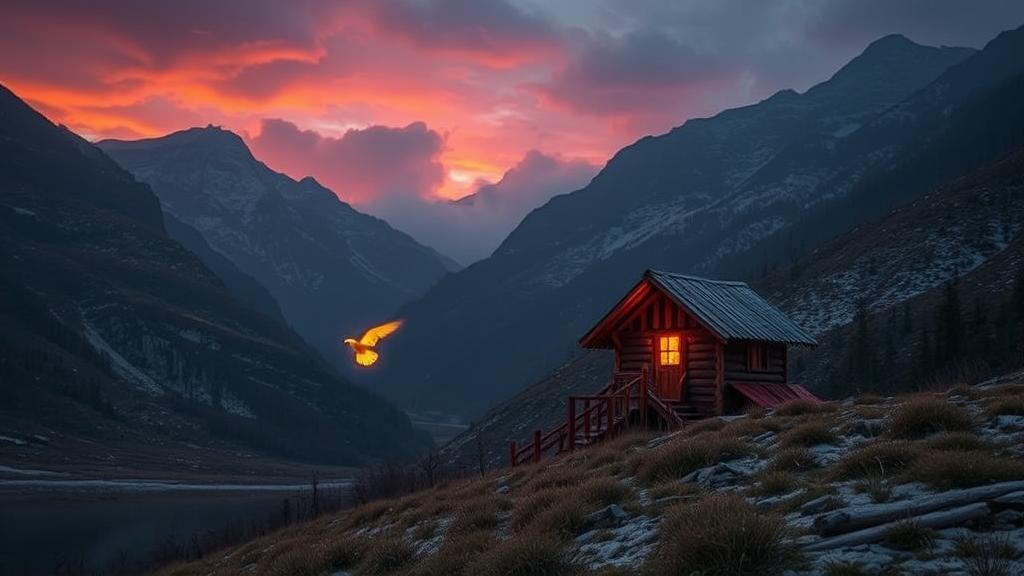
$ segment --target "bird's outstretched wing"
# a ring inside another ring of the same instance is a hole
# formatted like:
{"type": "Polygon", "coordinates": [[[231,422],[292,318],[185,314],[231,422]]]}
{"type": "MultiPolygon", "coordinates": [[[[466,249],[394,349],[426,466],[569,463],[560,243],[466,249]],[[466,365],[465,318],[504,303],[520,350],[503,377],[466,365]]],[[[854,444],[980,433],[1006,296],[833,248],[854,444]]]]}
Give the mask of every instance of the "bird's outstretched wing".
{"type": "Polygon", "coordinates": [[[372,350],[362,350],[355,353],[355,359],[358,364],[362,366],[371,366],[376,362],[379,356],[378,353],[372,350]]]}
{"type": "Polygon", "coordinates": [[[397,320],[371,328],[360,338],[360,344],[368,346],[374,346],[382,339],[396,331],[402,324],[402,320],[397,320]]]}

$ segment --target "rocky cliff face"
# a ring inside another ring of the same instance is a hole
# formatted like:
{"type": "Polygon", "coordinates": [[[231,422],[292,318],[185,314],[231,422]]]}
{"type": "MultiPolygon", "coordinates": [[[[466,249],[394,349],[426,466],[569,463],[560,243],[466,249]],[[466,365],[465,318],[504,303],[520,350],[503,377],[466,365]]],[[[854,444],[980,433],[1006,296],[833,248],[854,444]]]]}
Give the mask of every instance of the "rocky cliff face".
{"type": "Polygon", "coordinates": [[[308,342],[341,367],[352,365],[338,338],[361,334],[364,329],[394,315],[400,305],[418,297],[447,272],[448,260],[376,218],[360,213],[311,178],[296,181],[272,170],[254,158],[239,136],[217,127],[191,129],[148,141],[104,141],[98,145],[135,176],[152,187],[167,213],[198,231],[211,248],[268,289],[280,305],[285,318],[308,342]]]}

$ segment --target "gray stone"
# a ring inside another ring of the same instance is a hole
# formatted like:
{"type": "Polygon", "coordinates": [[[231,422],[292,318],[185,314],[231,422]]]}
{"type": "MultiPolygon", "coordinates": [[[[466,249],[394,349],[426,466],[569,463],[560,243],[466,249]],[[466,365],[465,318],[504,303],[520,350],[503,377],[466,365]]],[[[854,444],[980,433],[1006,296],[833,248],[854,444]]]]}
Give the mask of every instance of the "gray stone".
{"type": "Polygon", "coordinates": [[[1016,415],[1000,415],[995,418],[995,422],[997,427],[1004,430],[1024,430],[1024,416],[1016,415]]]}
{"type": "Polygon", "coordinates": [[[832,508],[836,508],[844,504],[843,500],[839,497],[832,495],[825,495],[807,502],[801,506],[800,511],[801,515],[811,515],[823,512],[832,508]]]}
{"type": "Polygon", "coordinates": [[[597,529],[618,526],[628,518],[628,514],[617,504],[612,504],[603,508],[584,517],[584,525],[591,529],[597,529]]]}

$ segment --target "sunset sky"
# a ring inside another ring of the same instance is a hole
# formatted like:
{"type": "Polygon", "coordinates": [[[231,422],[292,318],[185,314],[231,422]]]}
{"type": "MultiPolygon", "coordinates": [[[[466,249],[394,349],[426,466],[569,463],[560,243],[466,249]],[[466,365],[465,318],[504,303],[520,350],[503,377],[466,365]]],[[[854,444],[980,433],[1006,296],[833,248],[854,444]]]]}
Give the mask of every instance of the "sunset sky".
{"type": "Polygon", "coordinates": [[[0,21],[0,80],[48,116],[90,139],[151,137],[197,125],[217,124],[238,132],[266,164],[297,178],[311,174],[347,201],[466,261],[484,256],[521,216],[551,195],[581,187],[616,150],[645,134],[662,132],[690,118],[757,101],[784,87],[802,90],[824,79],[880,35],[899,31],[919,43],[980,46],[1001,30],[1024,24],[1024,1],[986,2],[987,10],[972,9],[969,1],[694,1],[582,0],[212,1],[4,1],[0,21]],[[458,198],[481,190],[480,198],[456,215],[438,200],[458,198]],[[464,246],[479,236],[480,246],[464,246]]]}

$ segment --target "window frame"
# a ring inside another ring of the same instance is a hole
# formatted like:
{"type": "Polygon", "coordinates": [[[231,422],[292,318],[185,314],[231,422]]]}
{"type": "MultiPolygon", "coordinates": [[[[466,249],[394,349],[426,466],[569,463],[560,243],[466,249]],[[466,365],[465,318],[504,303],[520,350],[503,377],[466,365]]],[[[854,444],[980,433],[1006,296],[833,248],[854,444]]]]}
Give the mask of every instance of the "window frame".
{"type": "Polygon", "coordinates": [[[659,332],[654,334],[655,342],[655,347],[654,352],[658,367],[681,367],[683,356],[683,333],[676,331],[667,331],[665,332],[659,332]],[[662,339],[669,339],[669,343],[675,337],[677,346],[674,351],[670,346],[667,350],[662,348],[662,339]],[[673,352],[676,354],[676,362],[672,363],[667,363],[663,361],[663,354],[668,354],[670,359],[673,352]]]}
{"type": "Polygon", "coordinates": [[[746,349],[747,371],[752,372],[761,373],[770,372],[771,368],[771,348],[768,343],[762,342],[748,342],[746,349]],[[758,356],[761,362],[756,362],[758,356]]]}

